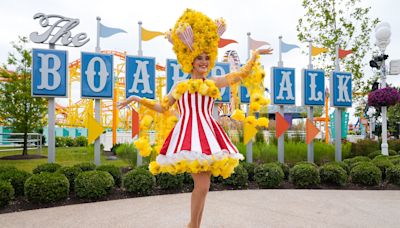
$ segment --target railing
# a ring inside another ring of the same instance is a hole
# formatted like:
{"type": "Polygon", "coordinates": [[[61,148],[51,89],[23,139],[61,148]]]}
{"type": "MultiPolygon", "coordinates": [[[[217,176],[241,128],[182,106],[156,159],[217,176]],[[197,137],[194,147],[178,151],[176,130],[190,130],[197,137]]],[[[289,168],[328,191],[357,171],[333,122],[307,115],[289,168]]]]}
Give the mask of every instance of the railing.
{"type": "MultiPolygon", "coordinates": [[[[4,151],[8,151],[23,150],[24,137],[24,133],[0,133],[0,152],[4,151]]],[[[41,153],[42,149],[42,135],[38,133],[28,133],[27,144],[27,149],[30,150],[37,149],[37,153],[41,153]]]]}

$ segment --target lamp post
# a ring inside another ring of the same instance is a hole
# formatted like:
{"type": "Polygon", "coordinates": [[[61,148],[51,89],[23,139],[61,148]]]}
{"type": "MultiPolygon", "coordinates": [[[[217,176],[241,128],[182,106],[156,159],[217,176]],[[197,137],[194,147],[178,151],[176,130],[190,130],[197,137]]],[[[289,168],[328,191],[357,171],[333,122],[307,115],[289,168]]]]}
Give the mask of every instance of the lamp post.
{"type": "MultiPolygon", "coordinates": [[[[381,53],[381,56],[384,57],[385,55],[384,53],[387,46],[390,42],[390,38],[391,34],[390,25],[386,22],[382,22],[377,25],[375,29],[375,32],[376,44],[379,48],[381,53]]],[[[387,133],[387,107],[385,106],[386,107],[382,107],[382,142],[381,146],[382,154],[384,155],[388,155],[387,133]]],[[[380,69],[381,70],[380,74],[381,78],[382,88],[386,88],[386,73],[385,58],[382,58],[382,61],[380,69]]]]}
{"type": "Polygon", "coordinates": [[[373,137],[372,131],[373,127],[373,117],[376,112],[375,108],[373,107],[369,107],[367,113],[368,116],[370,120],[370,125],[369,129],[370,139],[374,138],[373,137]]]}

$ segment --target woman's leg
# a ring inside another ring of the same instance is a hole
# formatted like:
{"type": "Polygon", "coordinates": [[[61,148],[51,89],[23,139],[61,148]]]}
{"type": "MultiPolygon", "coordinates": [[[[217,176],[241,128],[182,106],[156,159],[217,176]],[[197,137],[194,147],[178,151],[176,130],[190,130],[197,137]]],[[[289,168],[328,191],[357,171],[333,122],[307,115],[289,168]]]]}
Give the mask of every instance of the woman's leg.
{"type": "Polygon", "coordinates": [[[206,196],[209,190],[210,184],[210,176],[211,176],[210,172],[201,172],[203,173],[193,174],[192,175],[194,182],[194,188],[192,192],[191,201],[191,218],[190,227],[193,228],[199,228],[201,223],[202,213],[204,208],[206,196]]]}

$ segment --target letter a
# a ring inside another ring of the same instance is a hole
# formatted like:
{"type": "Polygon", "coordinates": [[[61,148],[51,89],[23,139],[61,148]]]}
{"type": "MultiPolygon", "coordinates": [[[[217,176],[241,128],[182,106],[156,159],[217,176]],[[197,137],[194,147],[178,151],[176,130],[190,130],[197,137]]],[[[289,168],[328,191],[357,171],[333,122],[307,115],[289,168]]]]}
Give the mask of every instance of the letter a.
{"type": "Polygon", "coordinates": [[[134,75],[134,79],[132,87],[128,90],[128,92],[132,93],[139,93],[138,88],[137,90],[138,83],[142,83],[143,85],[143,89],[141,92],[141,93],[145,93],[152,94],[153,92],[150,88],[149,80],[150,76],[147,71],[147,65],[149,62],[150,61],[146,61],[136,60],[137,65],[137,69],[135,74],[134,75]],[[142,78],[140,78],[140,75],[142,75],[142,78]]]}

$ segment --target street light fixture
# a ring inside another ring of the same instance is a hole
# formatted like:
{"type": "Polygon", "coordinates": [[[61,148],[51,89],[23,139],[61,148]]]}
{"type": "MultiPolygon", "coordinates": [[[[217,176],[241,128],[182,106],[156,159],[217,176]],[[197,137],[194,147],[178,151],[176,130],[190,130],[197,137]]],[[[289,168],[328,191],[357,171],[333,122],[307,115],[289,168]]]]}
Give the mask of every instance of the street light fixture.
{"type": "MultiPolygon", "coordinates": [[[[383,22],[377,25],[375,29],[376,46],[380,48],[381,55],[377,57],[373,60],[376,64],[375,65],[370,63],[371,67],[374,65],[379,66],[380,72],[382,89],[386,87],[386,70],[385,61],[388,56],[384,54],[386,48],[390,42],[391,30],[389,23],[383,22]]],[[[387,132],[387,108],[385,105],[382,109],[382,140],[381,149],[383,155],[388,155],[387,132]]]]}

